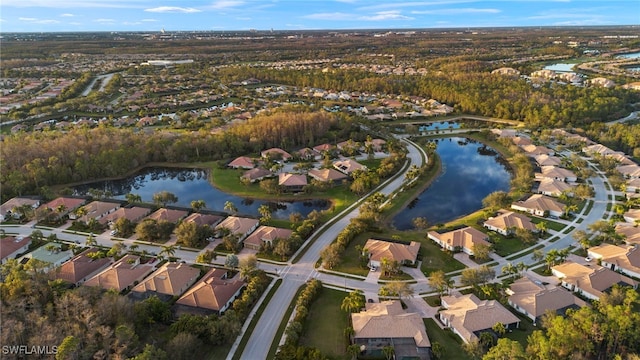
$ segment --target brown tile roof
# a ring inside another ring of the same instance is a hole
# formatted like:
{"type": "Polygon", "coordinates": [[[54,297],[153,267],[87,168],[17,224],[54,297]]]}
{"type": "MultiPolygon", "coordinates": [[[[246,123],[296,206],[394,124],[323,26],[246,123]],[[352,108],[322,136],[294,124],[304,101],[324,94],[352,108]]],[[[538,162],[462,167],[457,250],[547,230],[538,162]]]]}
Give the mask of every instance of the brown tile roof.
{"type": "Polygon", "coordinates": [[[17,251],[22,248],[31,244],[32,240],[30,237],[22,237],[4,236],[0,241],[0,259],[4,259],[10,256],[15,256],[17,251]]]}
{"type": "Polygon", "coordinates": [[[211,214],[192,213],[183,220],[185,222],[191,222],[195,223],[200,226],[205,225],[213,226],[214,225],[221,221],[225,217],[211,214]]]}
{"type": "Polygon", "coordinates": [[[216,311],[221,311],[229,301],[239,290],[245,286],[244,282],[235,279],[223,279],[227,271],[219,269],[212,269],[199,281],[182,296],[176,302],[176,304],[216,311]]]}
{"type": "Polygon", "coordinates": [[[495,217],[491,218],[484,222],[484,224],[503,230],[507,231],[512,228],[519,228],[537,232],[537,230],[535,226],[528,217],[522,214],[511,212],[513,211],[506,211],[501,214],[495,217]]]}
{"type": "Polygon", "coordinates": [[[635,221],[640,220],[640,209],[631,209],[626,212],[623,215],[626,221],[630,222],[632,222],[628,220],[631,219],[635,221]]]}
{"type": "Polygon", "coordinates": [[[177,210],[171,209],[161,208],[156,211],[147,217],[149,219],[153,219],[157,221],[162,221],[160,220],[167,221],[173,223],[177,222],[188,215],[188,212],[183,210],[177,210]]]}
{"type": "Polygon", "coordinates": [[[367,168],[363,165],[352,159],[347,158],[347,159],[337,161],[333,163],[334,168],[346,174],[350,174],[355,171],[358,170],[363,170],[367,168]]]}
{"type": "Polygon", "coordinates": [[[489,237],[484,233],[472,227],[467,227],[460,229],[451,231],[446,233],[440,234],[434,231],[429,231],[429,237],[434,237],[452,247],[456,247],[459,246],[471,250],[474,245],[478,244],[490,246],[490,243],[486,239],[489,237]]]}
{"type": "Polygon", "coordinates": [[[467,295],[461,295],[443,296],[441,300],[446,309],[440,312],[441,317],[448,319],[450,326],[456,329],[466,341],[470,342],[478,339],[474,332],[490,329],[497,323],[501,323],[507,325],[519,322],[519,318],[505,308],[497,300],[481,300],[471,293],[467,295]]]}
{"type": "Polygon", "coordinates": [[[185,292],[198,278],[200,270],[183,263],[165,263],[163,266],[133,288],[132,292],[142,293],[151,292],[168,295],[178,296],[185,292]]]}
{"type": "Polygon", "coordinates": [[[559,196],[562,192],[566,191],[570,191],[574,188],[565,182],[551,178],[542,178],[538,187],[538,192],[542,193],[546,193],[553,194],[559,196]]]}
{"type": "Polygon", "coordinates": [[[263,242],[267,242],[272,243],[276,239],[289,239],[292,233],[292,230],[261,225],[244,240],[244,244],[252,245],[255,247],[259,247],[263,242]]]}
{"type": "Polygon", "coordinates": [[[314,150],[319,153],[325,152],[326,151],[330,151],[334,146],[330,144],[326,143],[325,144],[321,144],[313,147],[313,151],[314,150]]]}
{"type": "Polygon", "coordinates": [[[133,284],[135,281],[139,281],[153,271],[154,266],[150,264],[140,264],[140,256],[130,255],[126,255],[118,261],[114,263],[106,269],[88,280],[83,284],[86,286],[99,286],[106,290],[113,289],[118,291],[122,291],[133,284]]]}
{"type": "Polygon", "coordinates": [[[539,166],[557,166],[561,165],[561,159],[557,157],[548,155],[546,154],[542,154],[535,157],[535,161],[537,162],[539,166]]]}
{"type": "Polygon", "coordinates": [[[73,284],[75,284],[92,275],[102,270],[111,263],[111,258],[92,259],[86,255],[99,251],[97,248],[91,248],[86,250],[61,266],[59,270],[56,272],[55,277],[73,284]]]}
{"type": "Polygon", "coordinates": [[[531,145],[532,143],[532,141],[530,139],[522,137],[513,137],[512,140],[515,145],[522,146],[531,145]]]}
{"type": "Polygon", "coordinates": [[[406,261],[415,262],[420,248],[420,243],[413,241],[408,244],[404,244],[374,239],[368,239],[363,248],[368,250],[370,255],[370,259],[376,261],[380,261],[384,258],[401,262],[406,261]]]}
{"type": "Polygon", "coordinates": [[[636,273],[640,273],[640,247],[628,246],[618,246],[604,243],[602,244],[588,249],[588,253],[596,259],[600,259],[604,262],[611,264],[615,264],[616,266],[636,273]]]}
{"type": "Polygon", "coordinates": [[[531,156],[535,156],[545,154],[550,154],[554,152],[550,149],[546,147],[542,146],[538,146],[531,144],[527,145],[522,145],[521,147],[525,152],[527,155],[531,156]]]}
{"type": "Polygon", "coordinates": [[[229,167],[251,169],[255,167],[255,165],[252,159],[248,157],[244,156],[242,156],[235,159],[228,164],[229,167]]]}
{"type": "Polygon", "coordinates": [[[400,301],[395,300],[393,301],[385,301],[378,303],[367,303],[365,311],[351,314],[355,338],[366,339],[391,338],[411,338],[415,341],[415,345],[419,347],[431,347],[424,323],[420,315],[416,313],[405,313],[401,306],[400,301]]]}
{"type": "Polygon", "coordinates": [[[538,285],[528,278],[524,277],[515,281],[508,290],[510,302],[525,310],[529,314],[536,318],[540,317],[548,310],[557,311],[568,307],[575,306],[583,307],[587,304],[573,295],[562,287],[553,286],[548,288],[543,285],[538,285]]]}
{"type": "Polygon", "coordinates": [[[328,181],[337,181],[348,178],[346,175],[334,169],[330,169],[313,169],[309,170],[308,174],[313,178],[319,181],[327,182],[328,181]]]}
{"type": "Polygon", "coordinates": [[[554,199],[544,195],[540,194],[535,194],[524,201],[519,201],[514,203],[514,205],[529,209],[533,209],[541,211],[564,212],[565,205],[554,199]]]}
{"type": "Polygon", "coordinates": [[[618,223],[615,228],[616,233],[624,236],[626,243],[631,244],[640,244],[640,227],[636,226],[633,224],[624,222],[626,223],[618,223]]]}
{"type": "Polygon", "coordinates": [[[151,212],[151,209],[142,207],[134,207],[128,208],[120,208],[116,210],[116,211],[105,216],[98,220],[100,223],[105,224],[109,222],[114,222],[120,218],[125,218],[132,222],[136,223],[151,212]]]}
{"type": "Polygon", "coordinates": [[[99,217],[104,215],[104,214],[120,207],[119,203],[108,202],[98,201],[93,201],[88,204],[83,206],[87,213],[87,214],[79,218],[79,220],[86,222],[90,219],[99,217]]]}
{"type": "Polygon", "coordinates": [[[559,179],[572,178],[577,176],[571,171],[567,169],[562,168],[555,166],[543,166],[542,165],[541,170],[542,177],[557,178],[559,179]]]}
{"type": "Polygon", "coordinates": [[[64,205],[67,211],[71,211],[83,205],[86,201],[85,199],[71,198],[63,197],[59,197],[41,206],[41,207],[50,209],[55,210],[59,205],[64,205]]]}
{"type": "Polygon", "coordinates": [[[635,281],[623,275],[613,271],[607,268],[592,264],[588,266],[583,265],[570,261],[566,261],[565,263],[552,267],[552,272],[564,282],[575,286],[583,291],[599,298],[607,290],[616,284],[623,283],[633,286],[638,285],[635,281]]]}
{"type": "Polygon", "coordinates": [[[280,155],[284,161],[288,160],[292,158],[291,154],[290,154],[284,150],[279,148],[270,148],[272,149],[268,149],[261,152],[261,156],[266,158],[268,156],[280,155]]]}
{"type": "Polygon", "coordinates": [[[35,199],[15,197],[0,205],[0,214],[5,215],[16,207],[23,206],[21,205],[38,206],[35,204],[39,204],[39,200],[35,199]]]}
{"type": "Polygon", "coordinates": [[[298,174],[285,173],[281,173],[280,175],[279,173],[279,185],[282,186],[303,186],[307,185],[307,179],[306,175],[298,174]]]}
{"type": "Polygon", "coordinates": [[[270,171],[263,168],[255,168],[245,172],[241,177],[253,181],[264,177],[271,176],[274,174],[270,171]]]}
{"type": "Polygon", "coordinates": [[[233,234],[243,235],[255,227],[259,222],[259,220],[250,218],[239,217],[233,216],[228,216],[214,228],[217,230],[224,228],[229,229],[233,234]]]}

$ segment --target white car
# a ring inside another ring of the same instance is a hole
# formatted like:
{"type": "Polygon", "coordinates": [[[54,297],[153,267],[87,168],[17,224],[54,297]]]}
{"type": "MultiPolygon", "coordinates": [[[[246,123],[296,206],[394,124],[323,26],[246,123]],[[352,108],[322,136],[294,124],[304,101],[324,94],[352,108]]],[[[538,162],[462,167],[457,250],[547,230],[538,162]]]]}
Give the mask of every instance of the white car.
{"type": "Polygon", "coordinates": [[[589,256],[587,256],[585,259],[585,261],[589,262],[593,259],[589,256]]]}
{"type": "Polygon", "coordinates": [[[113,236],[117,235],[118,231],[116,230],[112,230],[110,233],[111,236],[113,236]]]}

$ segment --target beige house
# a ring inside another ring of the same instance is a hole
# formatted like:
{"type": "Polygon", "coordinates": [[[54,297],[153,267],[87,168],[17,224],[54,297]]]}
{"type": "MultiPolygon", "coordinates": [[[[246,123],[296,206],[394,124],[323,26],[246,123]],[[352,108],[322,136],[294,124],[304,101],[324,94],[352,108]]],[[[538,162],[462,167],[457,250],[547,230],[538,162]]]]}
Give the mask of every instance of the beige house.
{"type": "Polygon", "coordinates": [[[59,197],[39,207],[39,209],[48,209],[56,213],[59,208],[64,210],[57,215],[60,217],[62,217],[74,211],[85,203],[87,201],[84,199],[64,197],[59,197]]]}
{"type": "Polygon", "coordinates": [[[536,180],[537,179],[549,178],[567,182],[573,182],[577,181],[577,176],[570,170],[555,166],[541,166],[541,173],[535,173],[536,180]]]}
{"type": "Polygon", "coordinates": [[[615,153],[615,151],[601,144],[592,144],[594,145],[585,146],[582,150],[584,153],[590,156],[594,156],[596,154],[602,155],[602,156],[611,154],[615,153]]]}
{"type": "Polygon", "coordinates": [[[19,219],[20,214],[16,211],[13,210],[22,206],[29,206],[33,209],[36,209],[40,204],[40,200],[36,199],[27,198],[19,197],[15,197],[3,203],[0,207],[0,222],[7,220],[9,216],[19,219]]]}
{"type": "Polygon", "coordinates": [[[236,278],[231,279],[227,279],[227,271],[220,269],[211,269],[207,274],[177,300],[175,304],[177,314],[185,313],[206,314],[222,314],[231,306],[233,302],[240,294],[246,284],[236,278]]]}
{"type": "Polygon", "coordinates": [[[288,240],[292,233],[292,230],[268,226],[264,226],[264,225],[259,227],[246,238],[243,243],[244,247],[256,250],[260,250],[261,246],[265,244],[273,245],[273,241],[277,239],[288,240]]]}
{"type": "Polygon", "coordinates": [[[363,251],[366,250],[369,256],[369,266],[379,268],[383,258],[392,261],[396,261],[400,264],[405,265],[411,265],[415,264],[420,248],[420,243],[413,241],[407,244],[374,239],[368,239],[363,248],[363,251]]]}
{"type": "Polygon", "coordinates": [[[83,285],[88,286],[100,287],[106,290],[114,290],[121,292],[130,288],[140,281],[154,270],[155,266],[150,263],[140,264],[140,257],[128,254],[101,272],[86,281],[83,285]]]}
{"type": "Polygon", "coordinates": [[[172,223],[176,223],[187,216],[189,211],[161,208],[156,211],[148,216],[147,215],[147,219],[152,219],[158,221],[166,221],[172,223]]]}
{"type": "Polygon", "coordinates": [[[561,159],[555,156],[553,156],[545,154],[543,154],[535,156],[535,160],[539,167],[540,166],[560,166],[561,164],[561,159]]]}
{"type": "Polygon", "coordinates": [[[241,242],[252,232],[257,228],[259,224],[259,220],[250,218],[239,217],[235,216],[229,216],[226,218],[215,227],[215,230],[219,232],[223,229],[228,229],[231,233],[239,236],[239,241],[241,242]]]}
{"type": "Polygon", "coordinates": [[[288,160],[292,159],[292,155],[284,150],[279,148],[270,148],[272,149],[268,149],[261,152],[261,157],[264,158],[269,158],[275,160],[290,161],[288,160]]]}
{"type": "Polygon", "coordinates": [[[241,179],[245,179],[253,183],[257,181],[260,181],[266,178],[274,176],[274,174],[270,171],[266,169],[257,167],[259,168],[254,168],[245,172],[244,173],[241,177],[241,179]]]}
{"type": "Polygon", "coordinates": [[[450,329],[466,343],[478,341],[481,333],[487,331],[493,331],[492,327],[498,323],[503,324],[507,329],[518,328],[520,319],[504,307],[496,300],[481,300],[473,294],[467,295],[459,295],[443,296],[440,301],[445,310],[440,311],[439,317],[443,324],[450,329]]]}
{"type": "Polygon", "coordinates": [[[511,205],[511,209],[526,212],[533,215],[546,217],[549,216],[559,217],[563,215],[565,209],[565,205],[550,197],[540,194],[534,194],[526,200],[515,202],[511,205]]]}
{"type": "Polygon", "coordinates": [[[166,301],[171,299],[174,296],[180,296],[197,280],[200,274],[200,270],[183,263],[168,262],[163,265],[143,281],[132,288],[130,295],[136,299],[145,299],[153,295],[157,296],[161,299],[166,301]]]}
{"type": "Polygon", "coordinates": [[[640,179],[638,178],[634,178],[636,179],[630,179],[626,181],[626,188],[627,192],[635,193],[640,191],[640,179]]]}
{"type": "Polygon", "coordinates": [[[573,309],[586,306],[586,302],[578,298],[563,288],[550,285],[546,286],[539,282],[524,277],[515,281],[506,291],[509,296],[508,301],[509,305],[519,312],[531,319],[535,325],[547,311],[553,311],[559,314],[563,314],[568,309],[573,309]]]}
{"type": "Polygon", "coordinates": [[[78,286],[87,280],[103,270],[112,263],[112,258],[104,258],[94,259],[88,256],[88,254],[100,251],[98,248],[91,248],[84,251],[62,265],[59,269],[55,271],[53,276],[57,279],[63,280],[73,285],[78,286]]]}
{"type": "Polygon", "coordinates": [[[636,246],[618,246],[604,243],[602,244],[588,249],[588,255],[594,259],[599,260],[601,265],[611,270],[620,272],[631,277],[640,278],[640,247],[636,246]]]}
{"type": "Polygon", "coordinates": [[[626,222],[635,224],[636,223],[640,223],[640,209],[631,209],[629,210],[623,214],[623,217],[626,222]]]}
{"type": "Polygon", "coordinates": [[[533,143],[529,138],[516,136],[512,138],[512,142],[516,145],[520,147],[521,147],[534,144],[533,143]]]}
{"type": "Polygon", "coordinates": [[[490,218],[484,222],[483,226],[488,229],[499,233],[506,236],[514,233],[517,228],[528,230],[534,232],[538,232],[538,230],[528,217],[522,214],[511,212],[513,211],[501,210],[498,216],[490,218]]]}
{"type": "Polygon", "coordinates": [[[626,244],[631,245],[640,245],[640,227],[630,223],[623,222],[616,224],[615,230],[617,234],[624,236],[626,244]]]}
{"type": "Polygon", "coordinates": [[[350,158],[340,160],[333,163],[334,168],[343,173],[349,175],[358,170],[366,170],[367,167],[350,158]]]}
{"type": "Polygon", "coordinates": [[[282,187],[287,191],[296,192],[302,191],[307,184],[308,184],[306,175],[300,174],[284,173],[280,173],[278,180],[278,185],[282,187]]]}
{"type": "Polygon", "coordinates": [[[182,220],[185,222],[190,222],[200,226],[214,226],[224,219],[224,217],[219,215],[208,214],[198,213],[193,213],[182,220]]]}
{"type": "Polygon", "coordinates": [[[467,227],[441,234],[434,231],[427,232],[428,238],[432,239],[442,247],[450,251],[456,251],[460,250],[470,255],[473,255],[473,250],[474,246],[481,245],[489,246],[491,245],[488,241],[488,235],[472,227],[467,227]]]}
{"type": "Polygon", "coordinates": [[[631,165],[627,165],[619,166],[616,168],[625,178],[630,179],[640,179],[640,166],[636,165],[637,164],[633,164],[631,165]]]}
{"type": "Polygon", "coordinates": [[[139,222],[141,220],[151,212],[151,209],[142,207],[134,207],[136,206],[128,208],[118,208],[117,210],[102,217],[98,221],[102,224],[107,224],[111,225],[121,218],[127,218],[130,222],[135,223],[139,222]]]}
{"type": "Polygon", "coordinates": [[[539,179],[539,183],[537,191],[539,193],[548,196],[559,197],[563,192],[572,193],[574,187],[565,182],[550,178],[543,178],[539,179]]]}
{"type": "Polygon", "coordinates": [[[334,169],[327,168],[329,169],[313,169],[309,170],[308,175],[314,179],[322,182],[339,183],[348,178],[348,176],[334,169]]]}
{"type": "Polygon", "coordinates": [[[366,310],[351,314],[351,320],[354,332],[353,343],[360,346],[361,354],[365,356],[377,354],[386,346],[393,346],[396,358],[430,359],[430,350],[431,344],[428,337],[424,323],[420,315],[416,313],[408,313],[403,310],[399,300],[383,301],[379,303],[366,303],[366,310]]]}
{"type": "Polygon", "coordinates": [[[73,213],[69,214],[69,219],[75,219],[82,222],[87,223],[92,219],[99,220],[104,217],[114,212],[120,208],[120,203],[107,202],[99,201],[92,201],[92,202],[79,208],[79,209],[83,209],[86,213],[85,215],[78,217],[73,213]]]}
{"type": "Polygon", "coordinates": [[[571,291],[575,292],[593,300],[598,300],[603,294],[616,284],[637,288],[637,282],[623,275],[604,267],[593,264],[583,265],[570,261],[566,261],[565,263],[552,267],[552,271],[553,275],[560,279],[562,286],[571,291]]]}
{"type": "Polygon", "coordinates": [[[527,156],[532,157],[536,157],[540,155],[547,155],[551,156],[554,155],[554,151],[546,147],[542,146],[538,146],[533,144],[528,144],[530,145],[525,145],[521,146],[521,147],[527,156]]]}
{"type": "Polygon", "coordinates": [[[250,158],[245,156],[242,156],[235,159],[228,164],[228,168],[229,167],[236,169],[253,169],[255,166],[253,159],[250,158]]]}
{"type": "Polygon", "coordinates": [[[29,237],[17,236],[18,237],[8,236],[4,236],[0,241],[0,258],[1,264],[5,264],[9,259],[15,259],[16,256],[23,253],[27,251],[33,240],[29,237]]]}

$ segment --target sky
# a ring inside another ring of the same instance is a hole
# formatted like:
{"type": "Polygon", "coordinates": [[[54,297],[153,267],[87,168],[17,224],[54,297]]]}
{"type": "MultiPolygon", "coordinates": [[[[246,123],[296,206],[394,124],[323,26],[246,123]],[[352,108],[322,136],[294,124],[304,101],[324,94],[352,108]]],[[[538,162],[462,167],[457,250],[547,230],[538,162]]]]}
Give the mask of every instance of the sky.
{"type": "Polygon", "coordinates": [[[546,26],[640,25],[640,0],[503,0],[499,1],[445,0],[421,1],[415,0],[164,0],[0,0],[0,32],[150,31],[198,31],[259,30],[392,29],[546,26]]]}

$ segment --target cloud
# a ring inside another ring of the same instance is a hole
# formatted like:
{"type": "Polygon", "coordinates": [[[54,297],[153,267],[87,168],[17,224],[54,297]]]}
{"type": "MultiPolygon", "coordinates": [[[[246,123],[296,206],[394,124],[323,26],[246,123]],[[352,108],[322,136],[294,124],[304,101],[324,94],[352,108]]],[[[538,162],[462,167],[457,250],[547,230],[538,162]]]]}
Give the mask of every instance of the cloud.
{"type": "Polygon", "coordinates": [[[397,10],[393,10],[391,11],[385,11],[377,12],[373,14],[369,15],[357,15],[346,13],[339,12],[331,13],[320,13],[312,14],[304,16],[304,18],[318,20],[349,20],[372,21],[395,20],[413,20],[414,18],[403,15],[397,10]]]}
{"type": "Polygon", "coordinates": [[[464,3],[475,2],[475,0],[442,0],[438,1],[427,1],[405,2],[401,2],[393,3],[395,2],[385,3],[360,7],[359,10],[373,10],[390,9],[394,9],[410,7],[435,6],[436,5],[447,5],[464,3]]]}
{"type": "Polygon", "coordinates": [[[209,8],[214,9],[226,9],[236,7],[244,4],[246,2],[239,0],[217,0],[219,1],[214,1],[209,7],[209,8]]]}
{"type": "Polygon", "coordinates": [[[147,19],[143,19],[140,21],[145,22],[156,22],[160,21],[156,19],[146,18],[147,19]]]}
{"type": "Polygon", "coordinates": [[[159,7],[153,8],[149,8],[144,10],[145,12],[164,13],[197,13],[202,11],[200,10],[190,7],[188,8],[181,7],[167,6],[161,6],[159,7]]]}
{"type": "Polygon", "coordinates": [[[65,14],[61,14],[60,17],[73,17],[76,15],[69,13],[63,13],[65,14]]]}
{"type": "Polygon", "coordinates": [[[117,22],[113,19],[103,18],[98,18],[100,19],[96,19],[93,21],[99,23],[104,24],[109,24],[117,22]]]}
{"type": "Polygon", "coordinates": [[[250,17],[236,17],[237,20],[245,21],[249,21],[253,19],[250,17]]]}
{"type": "Polygon", "coordinates": [[[353,19],[354,17],[353,15],[345,13],[337,12],[333,12],[335,13],[317,13],[303,16],[304,18],[318,20],[344,20],[353,19]]]}
{"type": "Polygon", "coordinates": [[[413,20],[414,18],[406,16],[400,14],[400,11],[394,10],[392,11],[385,11],[379,12],[374,15],[370,16],[362,16],[358,19],[363,20],[370,21],[393,20],[413,20]]]}
{"type": "Polygon", "coordinates": [[[32,24],[56,24],[60,23],[60,21],[51,19],[43,19],[33,18],[23,17],[19,17],[18,20],[21,21],[28,22],[32,24]]]}
{"type": "Polygon", "coordinates": [[[107,1],[103,0],[58,0],[54,1],[48,0],[2,0],[2,7],[30,8],[28,7],[49,8],[55,8],[59,9],[68,8],[139,8],[142,6],[135,4],[138,1],[126,0],[111,0],[107,1]]]}
{"type": "Polygon", "coordinates": [[[18,20],[23,21],[27,21],[29,22],[38,20],[35,18],[29,18],[23,17],[19,17],[18,20]]]}
{"type": "Polygon", "coordinates": [[[424,10],[416,10],[411,12],[411,14],[420,14],[443,15],[452,15],[462,14],[485,13],[492,13],[490,14],[500,13],[501,11],[500,9],[484,8],[450,8],[446,9],[424,10]]]}

